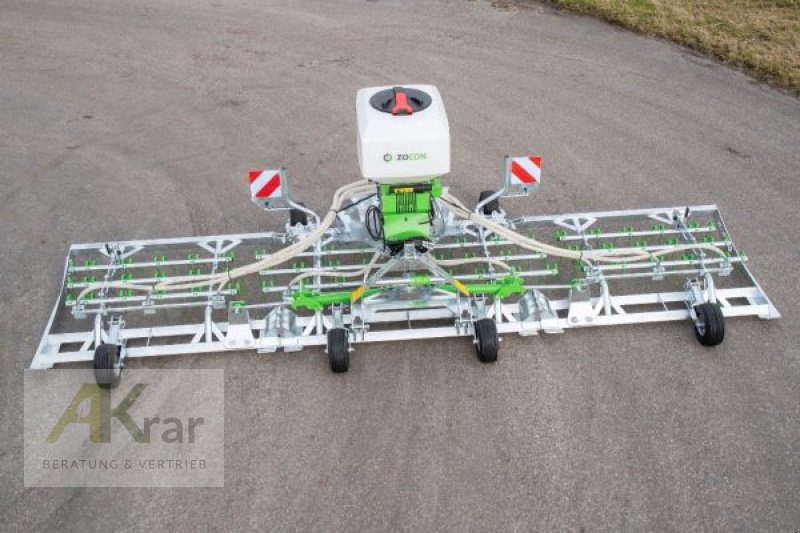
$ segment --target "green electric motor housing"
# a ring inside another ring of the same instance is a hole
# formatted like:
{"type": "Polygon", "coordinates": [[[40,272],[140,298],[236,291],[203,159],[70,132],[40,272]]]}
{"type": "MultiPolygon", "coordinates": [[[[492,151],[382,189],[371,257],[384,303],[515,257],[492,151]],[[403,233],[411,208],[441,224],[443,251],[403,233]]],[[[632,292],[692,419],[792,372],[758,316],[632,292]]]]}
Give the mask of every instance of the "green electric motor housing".
{"type": "Polygon", "coordinates": [[[441,181],[436,178],[429,182],[404,185],[391,185],[383,184],[379,186],[379,190],[382,213],[383,233],[384,241],[388,244],[392,244],[418,240],[430,240],[433,203],[433,199],[442,195],[441,181]]]}

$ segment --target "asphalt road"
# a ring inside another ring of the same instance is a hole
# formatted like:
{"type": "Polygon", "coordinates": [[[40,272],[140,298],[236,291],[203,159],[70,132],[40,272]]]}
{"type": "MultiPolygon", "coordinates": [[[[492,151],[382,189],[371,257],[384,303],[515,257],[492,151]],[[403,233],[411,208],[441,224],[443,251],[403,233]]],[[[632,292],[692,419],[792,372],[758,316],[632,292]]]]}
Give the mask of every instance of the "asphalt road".
{"type": "Polygon", "coordinates": [[[217,1],[1,0],[0,5],[0,334],[1,378],[0,529],[73,531],[141,529],[400,530],[624,530],[794,531],[800,526],[800,312],[797,229],[800,225],[800,101],[679,47],[629,33],[588,18],[556,13],[545,8],[499,9],[483,1],[217,1]],[[262,214],[249,202],[244,173],[253,166],[289,166],[296,195],[316,209],[326,208],[336,186],[356,179],[354,95],[359,87],[390,83],[431,83],[439,86],[448,108],[453,142],[453,170],[446,181],[466,200],[497,181],[504,153],[539,153],[545,157],[545,185],[536,199],[506,204],[512,212],[555,212],[718,202],[739,246],[750,252],[752,268],[785,318],[779,321],[730,320],[725,344],[713,350],[698,346],[689,323],[569,331],[561,336],[504,339],[500,363],[482,367],[465,339],[359,347],[348,375],[332,376],[320,350],[263,357],[248,353],[175,358],[147,363],[170,368],[225,368],[226,472],[223,489],[23,489],[22,471],[22,371],[29,363],[57,293],[65,251],[74,242],[279,229],[284,220],[262,214]]]}

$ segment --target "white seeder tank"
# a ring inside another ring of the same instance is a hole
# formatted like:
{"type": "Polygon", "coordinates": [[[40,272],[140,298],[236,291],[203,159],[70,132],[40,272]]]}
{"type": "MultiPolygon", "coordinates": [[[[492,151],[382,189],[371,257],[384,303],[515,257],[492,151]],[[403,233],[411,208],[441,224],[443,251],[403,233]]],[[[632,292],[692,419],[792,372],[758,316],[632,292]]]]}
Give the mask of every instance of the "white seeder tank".
{"type": "Polygon", "coordinates": [[[426,181],[450,172],[450,140],[447,116],[439,91],[433,85],[403,85],[359,89],[356,99],[358,146],[358,157],[362,177],[381,183],[402,184],[426,181]]]}

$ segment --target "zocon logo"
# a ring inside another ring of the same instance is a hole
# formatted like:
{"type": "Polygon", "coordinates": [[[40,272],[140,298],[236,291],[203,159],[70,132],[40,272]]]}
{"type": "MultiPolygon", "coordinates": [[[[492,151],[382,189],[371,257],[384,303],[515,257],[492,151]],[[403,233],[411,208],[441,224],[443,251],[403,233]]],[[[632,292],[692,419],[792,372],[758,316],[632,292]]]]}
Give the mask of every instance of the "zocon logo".
{"type": "MultiPolygon", "coordinates": [[[[128,411],[147,386],[141,383],[135,385],[116,407],[112,408],[109,389],[100,387],[94,384],[84,384],[72,400],[46,439],[47,443],[54,443],[58,441],[66,427],[71,424],[87,424],[91,443],[111,443],[111,419],[116,417],[137,443],[150,443],[153,426],[162,423],[160,417],[144,418],[141,428],[134,420],[128,411]]],[[[163,419],[161,440],[166,443],[184,442],[184,424],[179,418],[169,417],[163,419]]],[[[188,443],[194,443],[196,426],[204,422],[204,418],[187,418],[188,443]]]]}
{"type": "Polygon", "coordinates": [[[414,153],[399,153],[395,154],[387,153],[383,155],[383,160],[388,163],[394,161],[419,161],[427,159],[427,154],[423,152],[418,152],[414,153]]]}

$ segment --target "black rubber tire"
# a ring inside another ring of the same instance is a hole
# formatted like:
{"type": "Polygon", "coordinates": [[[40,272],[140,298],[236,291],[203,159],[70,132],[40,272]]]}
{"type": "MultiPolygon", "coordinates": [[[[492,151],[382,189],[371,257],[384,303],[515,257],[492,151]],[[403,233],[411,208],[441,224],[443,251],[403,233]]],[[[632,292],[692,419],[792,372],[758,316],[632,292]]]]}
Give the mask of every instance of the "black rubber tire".
{"type": "Polygon", "coordinates": [[[499,339],[496,324],[492,319],[487,318],[476,321],[474,326],[477,340],[476,349],[479,360],[483,363],[492,363],[497,361],[499,348],[499,339]]]}
{"type": "Polygon", "coordinates": [[[348,371],[349,367],[349,339],[347,330],[343,328],[336,328],[328,331],[327,336],[327,350],[331,371],[335,373],[344,373],[348,371]]]}
{"type": "MultiPolygon", "coordinates": [[[[490,215],[494,212],[499,212],[500,208],[499,197],[486,204],[482,207],[482,211],[484,215],[490,215]]],[[[479,203],[485,199],[490,197],[495,194],[495,191],[482,191],[479,196],[479,203]]]]}
{"type": "Polygon", "coordinates": [[[112,344],[104,344],[98,346],[94,353],[94,373],[97,384],[101,387],[106,388],[115,388],[120,384],[122,370],[119,366],[119,346],[112,344]]]}
{"type": "Polygon", "coordinates": [[[695,331],[697,339],[703,346],[715,346],[720,344],[724,341],[725,329],[724,318],[719,304],[711,303],[704,303],[694,307],[700,325],[695,324],[695,331]]]}
{"type": "MultiPolygon", "coordinates": [[[[295,208],[290,208],[290,226],[293,227],[297,225],[307,226],[308,222],[308,217],[307,213],[299,209],[295,208]]],[[[301,202],[295,202],[299,205],[305,207],[305,204],[301,202]]]]}

